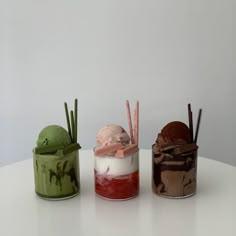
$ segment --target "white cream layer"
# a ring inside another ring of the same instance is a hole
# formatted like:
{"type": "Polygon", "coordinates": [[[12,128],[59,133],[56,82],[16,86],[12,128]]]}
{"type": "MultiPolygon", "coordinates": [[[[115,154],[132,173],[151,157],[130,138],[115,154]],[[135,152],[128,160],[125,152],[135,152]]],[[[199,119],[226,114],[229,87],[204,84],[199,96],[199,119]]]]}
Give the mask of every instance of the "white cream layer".
{"type": "Polygon", "coordinates": [[[131,155],[121,158],[114,157],[108,156],[101,157],[97,156],[95,156],[95,170],[99,173],[97,174],[117,175],[123,175],[132,173],[138,170],[139,168],[139,152],[136,152],[131,155]]]}

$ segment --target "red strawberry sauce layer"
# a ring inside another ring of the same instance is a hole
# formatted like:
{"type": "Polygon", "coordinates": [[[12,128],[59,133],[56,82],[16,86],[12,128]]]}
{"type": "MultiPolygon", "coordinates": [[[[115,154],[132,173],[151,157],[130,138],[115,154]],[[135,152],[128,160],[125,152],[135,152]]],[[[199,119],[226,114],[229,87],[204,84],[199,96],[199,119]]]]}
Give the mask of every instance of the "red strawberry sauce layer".
{"type": "Polygon", "coordinates": [[[139,172],[138,170],[130,174],[122,175],[116,175],[98,174],[95,169],[94,171],[95,181],[95,190],[97,194],[105,198],[111,199],[118,200],[126,199],[134,197],[139,194],[139,172]]]}

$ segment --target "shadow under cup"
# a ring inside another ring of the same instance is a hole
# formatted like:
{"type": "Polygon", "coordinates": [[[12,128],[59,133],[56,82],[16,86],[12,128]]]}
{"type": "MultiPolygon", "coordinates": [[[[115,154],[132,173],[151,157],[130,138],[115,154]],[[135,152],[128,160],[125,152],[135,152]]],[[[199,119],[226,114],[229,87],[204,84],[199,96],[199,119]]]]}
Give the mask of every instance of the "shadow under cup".
{"type": "Polygon", "coordinates": [[[70,198],[78,194],[80,189],[79,172],[79,151],[75,151],[63,156],[52,154],[33,154],[34,169],[35,191],[39,196],[46,199],[55,200],[60,200],[70,198]]]}
{"type": "Polygon", "coordinates": [[[193,195],[196,193],[197,183],[197,166],[198,150],[191,151],[180,155],[177,155],[165,153],[156,153],[152,149],[152,186],[153,192],[157,194],[165,197],[174,198],[185,198],[193,195]]]}

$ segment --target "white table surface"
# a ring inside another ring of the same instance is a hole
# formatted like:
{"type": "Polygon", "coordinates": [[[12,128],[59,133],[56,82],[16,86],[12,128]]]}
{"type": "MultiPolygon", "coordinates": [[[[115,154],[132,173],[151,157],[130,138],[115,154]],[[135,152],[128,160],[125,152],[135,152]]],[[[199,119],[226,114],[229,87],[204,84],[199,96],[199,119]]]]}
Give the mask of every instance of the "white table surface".
{"type": "Polygon", "coordinates": [[[117,235],[121,236],[128,235],[136,236],[140,235],[145,236],[151,235],[178,236],[205,236],[236,236],[236,167],[225,164],[204,158],[199,158],[198,165],[198,190],[196,195],[185,199],[169,199],[157,196],[151,190],[151,150],[140,150],[140,195],[136,198],[126,201],[110,201],[104,200],[96,196],[94,192],[93,167],[93,151],[80,151],[80,166],[81,194],[73,198],[62,201],[49,201],[41,199],[34,193],[34,185],[32,159],[20,162],[0,168],[0,235],[3,236],[15,235],[20,236],[44,236],[89,235],[93,236],[98,235],[117,235]]]}

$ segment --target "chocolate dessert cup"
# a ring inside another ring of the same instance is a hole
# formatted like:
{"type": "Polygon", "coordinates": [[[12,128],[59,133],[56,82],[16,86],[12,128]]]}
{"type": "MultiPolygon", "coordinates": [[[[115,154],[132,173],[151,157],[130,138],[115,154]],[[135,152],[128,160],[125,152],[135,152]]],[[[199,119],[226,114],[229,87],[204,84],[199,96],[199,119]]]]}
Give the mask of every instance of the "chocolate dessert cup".
{"type": "Polygon", "coordinates": [[[159,195],[171,198],[183,198],[188,197],[196,193],[197,179],[197,161],[198,151],[197,153],[198,148],[197,146],[193,147],[194,150],[186,152],[179,154],[164,152],[159,152],[157,148],[155,143],[152,148],[152,174],[153,172],[152,181],[152,187],[153,191],[159,195]]]}
{"type": "Polygon", "coordinates": [[[196,193],[197,185],[197,166],[198,148],[197,141],[202,109],[199,110],[195,136],[194,138],[191,106],[189,103],[188,105],[189,127],[181,121],[173,121],[164,126],[160,133],[158,135],[156,142],[152,146],[152,186],[153,192],[161,196],[172,198],[183,198],[191,196],[196,193]]]}

